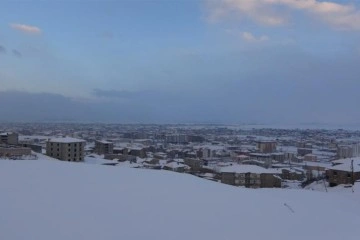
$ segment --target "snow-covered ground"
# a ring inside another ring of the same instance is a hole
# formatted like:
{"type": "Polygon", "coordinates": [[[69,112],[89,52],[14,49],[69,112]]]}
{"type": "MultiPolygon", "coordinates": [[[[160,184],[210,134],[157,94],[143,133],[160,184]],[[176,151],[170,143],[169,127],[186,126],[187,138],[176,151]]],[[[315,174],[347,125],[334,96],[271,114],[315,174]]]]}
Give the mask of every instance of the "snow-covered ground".
{"type": "Polygon", "coordinates": [[[332,194],[336,193],[338,195],[357,201],[360,207],[360,181],[356,182],[355,182],[354,186],[350,185],[339,185],[335,187],[329,187],[328,183],[322,180],[320,181],[316,181],[305,187],[304,189],[309,190],[324,192],[327,192],[332,194]]]}
{"type": "Polygon", "coordinates": [[[345,197],[338,193],[301,190],[269,189],[247,189],[234,187],[206,180],[189,175],[165,171],[158,171],[46,160],[28,161],[12,161],[2,160],[0,164],[0,239],[9,240],[35,239],[40,240],[55,240],[74,239],[78,240],[121,239],[152,239],[157,240],[210,239],[293,239],[324,239],[328,240],[337,239],[356,240],[360,235],[360,204],[354,199],[345,197]]]}

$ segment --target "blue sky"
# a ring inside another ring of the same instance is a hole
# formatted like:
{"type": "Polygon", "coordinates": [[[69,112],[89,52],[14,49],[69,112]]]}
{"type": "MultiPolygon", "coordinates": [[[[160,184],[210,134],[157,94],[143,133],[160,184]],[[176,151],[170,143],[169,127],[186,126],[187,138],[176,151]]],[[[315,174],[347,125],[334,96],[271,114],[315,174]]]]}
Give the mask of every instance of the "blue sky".
{"type": "MultiPolygon", "coordinates": [[[[29,95],[37,95],[40,99],[60,95],[64,100],[84,104],[97,104],[98,115],[106,115],[98,121],[177,122],[337,122],[355,122],[360,115],[356,102],[360,102],[357,91],[360,87],[359,75],[360,53],[360,5],[358,1],[280,0],[257,0],[179,1],[38,1],[2,1],[0,11],[0,95],[15,92],[24,94],[24,102],[29,95]],[[124,119],[116,114],[102,113],[102,106],[123,108],[128,117],[135,107],[145,114],[124,119]]],[[[89,119],[93,109],[83,115],[89,119]]]]}

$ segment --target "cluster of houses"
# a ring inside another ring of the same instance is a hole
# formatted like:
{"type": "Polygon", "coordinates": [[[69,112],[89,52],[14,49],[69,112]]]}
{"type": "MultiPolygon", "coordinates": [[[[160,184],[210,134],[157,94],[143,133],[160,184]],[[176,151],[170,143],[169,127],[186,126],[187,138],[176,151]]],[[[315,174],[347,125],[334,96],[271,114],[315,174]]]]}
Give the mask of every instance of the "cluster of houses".
{"type": "MultiPolygon", "coordinates": [[[[275,140],[263,140],[257,141],[256,146],[232,145],[225,145],[220,142],[202,143],[203,139],[192,137],[199,142],[195,144],[184,143],[191,137],[186,136],[167,136],[162,144],[157,143],[150,139],[139,139],[128,142],[121,142],[110,140],[96,140],[90,143],[82,139],[70,137],[41,137],[37,138],[23,137],[19,140],[19,134],[9,132],[0,134],[0,157],[14,158],[26,155],[31,155],[33,151],[43,153],[53,158],[65,161],[80,162],[84,161],[86,156],[94,153],[104,159],[112,161],[107,165],[114,165],[127,162],[137,167],[152,169],[161,169],[192,174],[197,176],[231,185],[252,188],[279,188],[283,186],[284,181],[302,181],[312,179],[326,178],[331,187],[341,184],[350,184],[360,179],[360,158],[349,158],[324,162],[318,159],[324,157],[335,157],[336,153],[315,154],[311,144],[307,143],[299,143],[295,149],[291,147],[285,147],[286,151],[280,151],[275,140]]],[[[353,150],[353,155],[357,152],[353,150]]]]}

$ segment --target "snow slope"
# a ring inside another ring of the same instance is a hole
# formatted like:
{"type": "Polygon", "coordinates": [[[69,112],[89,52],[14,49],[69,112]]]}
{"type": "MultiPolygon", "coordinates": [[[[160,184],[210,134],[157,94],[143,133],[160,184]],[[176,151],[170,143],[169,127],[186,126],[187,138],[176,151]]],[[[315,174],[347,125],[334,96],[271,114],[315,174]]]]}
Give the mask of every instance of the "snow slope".
{"type": "Polygon", "coordinates": [[[205,180],[189,175],[163,171],[158,171],[45,160],[31,161],[5,161],[0,161],[0,239],[9,240],[33,239],[38,240],[61,240],[138,239],[168,240],[175,239],[217,239],[290,239],[294,240],[313,239],[359,239],[360,207],[357,202],[337,194],[303,190],[266,189],[260,190],[238,188],[205,180]]]}

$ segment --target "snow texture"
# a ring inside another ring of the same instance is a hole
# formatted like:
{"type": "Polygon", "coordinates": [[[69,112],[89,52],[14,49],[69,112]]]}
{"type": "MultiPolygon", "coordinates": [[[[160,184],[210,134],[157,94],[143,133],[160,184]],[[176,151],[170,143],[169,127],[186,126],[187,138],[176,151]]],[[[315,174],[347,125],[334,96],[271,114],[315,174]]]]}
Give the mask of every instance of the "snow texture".
{"type": "Polygon", "coordinates": [[[165,240],[204,239],[208,240],[231,239],[290,239],[294,240],[313,239],[340,239],[353,240],[360,238],[360,206],[357,202],[338,193],[329,193],[305,190],[263,189],[254,190],[234,187],[206,180],[189,175],[165,171],[159,171],[47,160],[27,161],[12,161],[2,160],[0,164],[0,239],[9,240],[35,239],[40,240],[62,240],[67,239],[82,240],[117,239],[138,240],[148,239],[165,240]]]}

